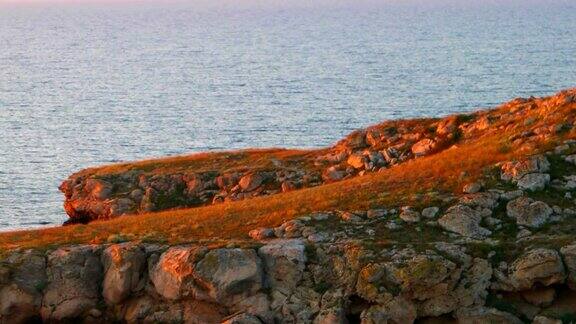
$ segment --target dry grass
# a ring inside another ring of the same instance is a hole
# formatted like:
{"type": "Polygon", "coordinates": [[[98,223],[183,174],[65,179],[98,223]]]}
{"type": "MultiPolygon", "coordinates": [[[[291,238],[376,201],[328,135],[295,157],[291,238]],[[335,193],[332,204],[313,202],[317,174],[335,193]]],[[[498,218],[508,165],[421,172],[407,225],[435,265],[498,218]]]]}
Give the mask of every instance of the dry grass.
{"type": "Polygon", "coordinates": [[[215,170],[226,171],[240,170],[248,166],[252,169],[259,169],[274,168],[273,161],[281,161],[285,167],[309,167],[311,159],[307,158],[311,155],[316,154],[323,151],[315,150],[303,150],[289,149],[269,148],[267,149],[252,149],[232,151],[197,153],[188,155],[176,156],[165,158],[152,159],[135,162],[121,163],[86,169],[75,174],[82,175],[107,176],[117,174],[121,174],[133,170],[148,172],[152,172],[156,174],[170,173],[190,171],[197,172],[202,172],[215,170]]]}
{"type": "Polygon", "coordinates": [[[267,227],[279,225],[285,220],[315,211],[339,209],[347,210],[364,209],[385,205],[420,204],[422,197],[413,194],[432,191],[449,192],[459,190],[463,183],[462,172],[468,173],[467,181],[480,175],[483,168],[497,162],[513,158],[519,152],[507,152],[500,149],[499,138],[493,137],[461,147],[450,149],[435,155],[415,160],[385,171],[327,185],[287,193],[204,207],[169,211],[125,217],[83,225],[7,233],[0,235],[0,249],[44,247],[66,244],[89,243],[101,243],[112,235],[120,235],[132,239],[155,240],[179,243],[210,239],[245,239],[249,230],[261,226],[267,227]]]}

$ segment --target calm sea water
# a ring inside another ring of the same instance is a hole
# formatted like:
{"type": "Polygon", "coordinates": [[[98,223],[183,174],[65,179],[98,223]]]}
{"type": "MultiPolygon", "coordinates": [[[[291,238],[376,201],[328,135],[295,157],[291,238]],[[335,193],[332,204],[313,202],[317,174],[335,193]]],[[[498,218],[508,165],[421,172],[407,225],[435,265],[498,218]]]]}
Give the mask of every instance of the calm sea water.
{"type": "Polygon", "coordinates": [[[378,4],[355,6],[340,2],[338,6],[281,6],[208,9],[190,5],[150,5],[30,6],[0,5],[0,230],[59,224],[66,219],[57,185],[71,173],[83,168],[107,163],[201,151],[251,147],[312,147],[328,145],[353,129],[391,118],[441,115],[491,106],[518,96],[551,94],[559,89],[576,86],[576,6],[568,2],[561,4],[454,6],[427,6],[378,4]]]}

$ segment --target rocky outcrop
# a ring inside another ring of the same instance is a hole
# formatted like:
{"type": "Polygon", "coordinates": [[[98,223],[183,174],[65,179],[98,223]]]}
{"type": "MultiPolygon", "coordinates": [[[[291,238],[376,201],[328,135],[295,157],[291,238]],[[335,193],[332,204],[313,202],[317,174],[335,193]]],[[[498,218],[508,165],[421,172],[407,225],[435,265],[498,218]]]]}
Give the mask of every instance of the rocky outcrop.
{"type": "Polygon", "coordinates": [[[559,297],[556,291],[574,269],[570,261],[564,266],[561,255],[568,261],[574,244],[563,247],[560,251],[540,248],[529,250],[514,261],[503,280],[488,259],[470,257],[465,244],[438,243],[434,248],[419,252],[411,248],[389,247],[376,256],[370,247],[352,243],[338,246],[321,243],[310,243],[300,239],[272,239],[258,247],[230,248],[187,245],[168,247],[138,243],[125,243],[102,246],[71,246],[48,252],[20,251],[13,252],[1,262],[0,303],[1,322],[22,323],[40,319],[47,322],[73,321],[146,323],[152,322],[222,323],[342,323],[356,319],[364,323],[412,323],[418,319],[451,316],[463,323],[521,323],[516,314],[485,306],[489,294],[518,292],[534,305],[549,306],[559,297]],[[497,284],[506,279],[511,284],[503,290],[497,284]]]}

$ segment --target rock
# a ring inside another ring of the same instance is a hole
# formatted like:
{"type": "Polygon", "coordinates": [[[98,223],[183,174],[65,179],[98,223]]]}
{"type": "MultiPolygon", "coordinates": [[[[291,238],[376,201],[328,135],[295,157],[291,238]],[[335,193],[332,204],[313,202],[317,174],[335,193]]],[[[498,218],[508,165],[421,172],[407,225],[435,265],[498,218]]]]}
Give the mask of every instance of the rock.
{"type": "Polygon", "coordinates": [[[275,237],[274,230],[273,230],[269,228],[260,228],[249,231],[249,235],[250,237],[255,240],[262,240],[267,239],[275,237]]]}
{"type": "Polygon", "coordinates": [[[362,324],[400,323],[414,323],[417,317],[417,310],[413,303],[400,297],[394,299],[383,305],[378,305],[372,306],[363,311],[360,316],[362,324]]]}
{"type": "Polygon", "coordinates": [[[553,319],[543,316],[537,316],[533,319],[532,324],[562,324],[562,321],[558,319],[553,319]]]}
{"type": "Polygon", "coordinates": [[[561,248],[560,252],[563,258],[567,269],[568,275],[567,282],[569,286],[572,290],[576,290],[576,243],[565,246],[561,248]]]}
{"type": "Polygon", "coordinates": [[[481,239],[491,235],[491,231],[480,226],[482,218],[481,214],[475,210],[467,206],[461,205],[456,205],[449,208],[443,216],[438,221],[439,225],[444,229],[467,237],[481,239]]]}
{"type": "Polygon", "coordinates": [[[421,218],[420,213],[416,211],[409,207],[404,207],[406,208],[403,208],[399,216],[402,220],[408,223],[414,223],[419,222],[421,218]]]}
{"type": "Polygon", "coordinates": [[[438,125],[436,131],[439,135],[443,135],[450,134],[454,133],[457,129],[458,120],[457,116],[454,116],[443,119],[438,125]]]}
{"type": "Polygon", "coordinates": [[[351,150],[360,149],[366,147],[366,132],[363,130],[358,130],[349,134],[341,143],[342,144],[347,148],[351,150]]]}
{"type": "Polygon", "coordinates": [[[265,179],[264,178],[261,174],[257,173],[252,173],[242,177],[239,182],[239,186],[243,191],[248,192],[252,191],[261,186],[265,179]]]}
{"type": "Polygon", "coordinates": [[[434,140],[426,138],[421,140],[412,146],[411,150],[414,155],[418,157],[418,156],[422,156],[426,155],[430,153],[434,150],[436,146],[436,142],[434,140]]]}
{"type": "Polygon", "coordinates": [[[247,314],[240,314],[233,317],[222,322],[221,324],[262,324],[262,321],[257,317],[253,315],[247,314]]]}
{"type": "MultiPolygon", "coordinates": [[[[563,183],[563,190],[572,190],[576,189],[576,175],[571,175],[567,176],[564,176],[565,183],[563,183]]],[[[571,193],[570,192],[566,192],[566,194],[571,195],[571,193]]]]}
{"type": "Polygon", "coordinates": [[[507,201],[513,200],[520,197],[524,195],[524,192],[521,190],[516,190],[512,191],[504,192],[500,197],[502,200],[507,201]]]}
{"type": "Polygon", "coordinates": [[[537,155],[539,156],[534,156],[525,160],[521,161],[505,162],[501,167],[502,170],[501,179],[507,181],[516,181],[526,175],[530,173],[544,173],[549,171],[550,165],[546,157],[542,155],[537,155]]]}
{"type": "Polygon", "coordinates": [[[452,294],[457,301],[458,307],[466,307],[479,306],[484,304],[488,293],[488,289],[490,286],[493,270],[491,264],[486,260],[480,258],[476,258],[472,261],[472,265],[464,271],[458,285],[452,294]]]}
{"type": "Polygon", "coordinates": [[[347,212],[343,212],[340,214],[340,218],[344,221],[349,222],[360,222],[363,220],[361,216],[351,212],[349,212],[345,211],[347,212]]]}
{"type": "Polygon", "coordinates": [[[531,289],[534,285],[538,283],[544,286],[548,286],[555,284],[563,283],[565,278],[565,272],[563,263],[558,252],[550,249],[538,248],[528,252],[519,258],[511,265],[510,272],[510,278],[514,287],[518,290],[526,290],[531,289]]]}
{"type": "Polygon", "coordinates": [[[293,191],[297,189],[297,187],[293,182],[289,181],[285,181],[281,183],[281,192],[285,193],[288,192],[293,191]]]}
{"type": "Polygon", "coordinates": [[[279,289],[283,291],[289,291],[295,288],[302,278],[306,262],[305,246],[303,241],[298,239],[290,240],[275,240],[263,246],[258,250],[258,254],[263,260],[267,275],[268,284],[273,289],[279,289]]]}
{"type": "Polygon", "coordinates": [[[128,244],[118,244],[112,245],[104,250],[102,254],[102,263],[104,267],[104,277],[102,294],[107,303],[112,304],[119,304],[125,300],[130,294],[143,288],[144,282],[142,282],[144,268],[146,264],[146,253],[136,244],[126,243],[128,244]]]}
{"type": "Polygon", "coordinates": [[[16,252],[11,254],[4,259],[0,265],[4,278],[0,282],[0,323],[26,323],[33,322],[40,319],[40,308],[42,300],[42,292],[43,288],[46,284],[46,261],[43,255],[37,251],[30,250],[22,252],[16,252]]]}
{"type": "Polygon", "coordinates": [[[473,194],[479,192],[482,188],[482,184],[478,182],[474,182],[468,184],[463,187],[463,192],[469,194],[473,194]]]}
{"type": "Polygon", "coordinates": [[[332,166],[328,168],[323,172],[322,177],[326,182],[337,181],[341,180],[346,176],[346,172],[345,170],[341,170],[336,166],[332,166]]]}
{"type": "Polygon", "coordinates": [[[406,265],[396,271],[396,275],[401,284],[402,295],[421,301],[448,294],[456,283],[460,276],[460,272],[455,263],[436,255],[416,255],[407,261],[406,265]]]}
{"type": "Polygon", "coordinates": [[[314,233],[312,234],[311,234],[306,237],[308,241],[315,243],[324,242],[329,240],[329,237],[324,233],[314,233]]]}
{"type": "Polygon", "coordinates": [[[543,190],[547,186],[550,181],[550,175],[543,173],[531,173],[525,175],[517,181],[517,184],[520,189],[534,191],[543,190]]]}
{"type": "Polygon", "coordinates": [[[571,163],[576,165],[576,154],[572,154],[572,155],[567,156],[565,159],[566,162],[571,163]]]}
{"type": "Polygon", "coordinates": [[[304,225],[301,221],[297,220],[289,220],[281,225],[277,232],[276,228],[275,230],[275,234],[277,237],[288,238],[294,238],[299,237],[302,235],[302,231],[304,227],[304,225]],[[282,233],[281,235],[278,233],[282,233]]]}
{"type": "Polygon", "coordinates": [[[241,299],[255,294],[262,288],[263,282],[263,272],[261,262],[254,250],[237,248],[233,249],[226,249],[222,248],[209,251],[196,265],[194,271],[194,275],[198,288],[201,293],[196,293],[200,300],[206,300],[226,305],[234,304],[241,299]],[[208,299],[201,297],[203,295],[208,295],[208,299]]]}
{"type": "Polygon", "coordinates": [[[356,169],[360,169],[364,168],[365,162],[366,162],[366,158],[361,154],[360,153],[357,153],[350,155],[346,163],[356,169]]]}
{"type": "Polygon", "coordinates": [[[107,199],[111,196],[112,192],[112,185],[108,182],[98,179],[90,178],[85,181],[84,189],[93,199],[102,200],[107,199]]]}
{"type": "Polygon", "coordinates": [[[48,283],[44,295],[41,312],[43,320],[50,322],[52,321],[57,322],[81,317],[92,309],[97,307],[100,300],[100,284],[103,275],[102,270],[102,266],[96,248],[92,246],[79,246],[68,248],[61,248],[53,252],[48,255],[47,277],[48,283]]]}
{"type": "Polygon", "coordinates": [[[150,277],[158,293],[167,299],[176,300],[189,297],[202,301],[216,302],[226,305],[233,304],[246,297],[254,294],[262,288],[262,271],[261,262],[253,249],[217,249],[207,252],[206,248],[192,247],[172,247],[162,254],[159,260],[152,268],[150,277]]]}
{"type": "Polygon", "coordinates": [[[472,308],[466,308],[460,309],[454,314],[459,323],[474,324],[522,324],[523,322],[519,319],[513,315],[508,313],[491,308],[483,307],[476,307],[472,308]]]}
{"type": "Polygon", "coordinates": [[[532,232],[524,228],[517,233],[516,238],[519,239],[525,238],[531,236],[532,234],[532,232]]]}
{"type": "Polygon", "coordinates": [[[553,211],[545,202],[537,201],[527,197],[521,197],[509,202],[506,207],[507,216],[515,219],[517,224],[533,228],[539,228],[547,222],[553,211]]]}
{"type": "Polygon", "coordinates": [[[127,198],[120,198],[112,201],[110,205],[110,212],[109,217],[115,217],[123,215],[128,214],[134,211],[136,205],[131,199],[127,198]]]}
{"type": "Polygon", "coordinates": [[[322,310],[314,320],[313,323],[316,324],[347,324],[349,323],[346,317],[345,310],[340,307],[335,307],[323,310],[322,310]]]}
{"type": "Polygon", "coordinates": [[[460,203],[471,207],[478,207],[488,209],[493,209],[497,207],[500,196],[498,193],[492,192],[479,192],[472,194],[467,194],[461,197],[459,200],[460,203]]]}
{"type": "Polygon", "coordinates": [[[438,207],[434,207],[428,207],[423,209],[421,215],[426,218],[431,219],[435,218],[440,210],[438,207]]]}
{"type": "Polygon", "coordinates": [[[387,215],[388,214],[387,210],[383,209],[371,209],[367,211],[367,218],[370,219],[374,219],[383,217],[387,215]]]}
{"type": "Polygon", "coordinates": [[[194,271],[196,262],[202,258],[208,249],[197,247],[176,246],[169,249],[161,255],[157,263],[152,266],[150,272],[150,278],[158,294],[167,299],[172,300],[177,300],[187,296],[196,297],[196,290],[194,289],[195,279],[195,275],[194,271]]]}
{"type": "Polygon", "coordinates": [[[522,292],[522,297],[529,303],[536,306],[542,307],[546,307],[552,304],[556,296],[556,292],[554,288],[543,288],[539,289],[535,289],[522,292]]]}

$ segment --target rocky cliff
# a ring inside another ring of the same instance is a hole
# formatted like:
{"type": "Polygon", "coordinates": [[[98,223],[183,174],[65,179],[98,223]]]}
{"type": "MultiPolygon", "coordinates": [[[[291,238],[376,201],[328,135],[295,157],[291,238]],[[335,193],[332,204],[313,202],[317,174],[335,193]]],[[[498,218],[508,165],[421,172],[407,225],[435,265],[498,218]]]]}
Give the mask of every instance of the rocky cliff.
{"type": "Polygon", "coordinates": [[[0,235],[0,322],[13,323],[31,322],[228,323],[572,323],[576,316],[576,89],[545,98],[516,99],[495,109],[441,119],[393,121],[356,132],[329,149],[313,151],[244,151],[149,161],[84,170],[73,176],[60,187],[67,195],[66,207],[73,219],[88,220],[126,215],[117,219],[55,229],[0,235]],[[275,218],[281,200],[295,200],[301,211],[275,218]],[[217,203],[214,207],[192,208],[190,213],[149,211],[217,203]],[[97,234],[131,223],[102,242],[97,234]],[[254,221],[245,221],[239,210],[252,214],[254,221]],[[210,218],[199,218],[194,212],[210,214],[210,218]],[[146,236],[152,230],[165,236],[146,236]],[[238,233],[223,230],[234,227],[238,233]],[[147,225],[144,231],[136,223],[147,225]]]}

